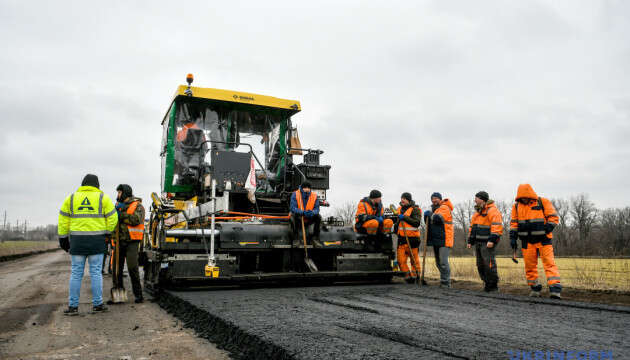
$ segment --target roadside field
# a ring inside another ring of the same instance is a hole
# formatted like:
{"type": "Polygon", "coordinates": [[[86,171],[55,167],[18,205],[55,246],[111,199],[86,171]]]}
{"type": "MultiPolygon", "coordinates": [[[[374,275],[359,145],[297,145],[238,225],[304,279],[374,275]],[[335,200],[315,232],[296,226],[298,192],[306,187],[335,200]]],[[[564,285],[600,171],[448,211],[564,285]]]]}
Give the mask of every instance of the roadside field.
{"type": "MultiPolygon", "coordinates": [[[[559,270],[563,286],[577,289],[630,291],[630,259],[584,258],[555,258],[559,270]]],[[[518,258],[519,264],[514,264],[510,257],[501,257],[496,259],[501,284],[526,285],[523,258],[518,258]]],[[[475,257],[451,257],[450,261],[452,278],[456,280],[465,281],[481,282],[477,270],[475,257]]],[[[427,252],[426,276],[433,278],[439,278],[439,273],[435,265],[433,253],[427,252]]],[[[539,281],[546,287],[546,279],[541,259],[538,266],[539,276],[539,281]]]]}
{"type": "Polygon", "coordinates": [[[0,256],[7,256],[52,249],[60,247],[57,241],[6,241],[1,243],[0,244],[0,256]]]}

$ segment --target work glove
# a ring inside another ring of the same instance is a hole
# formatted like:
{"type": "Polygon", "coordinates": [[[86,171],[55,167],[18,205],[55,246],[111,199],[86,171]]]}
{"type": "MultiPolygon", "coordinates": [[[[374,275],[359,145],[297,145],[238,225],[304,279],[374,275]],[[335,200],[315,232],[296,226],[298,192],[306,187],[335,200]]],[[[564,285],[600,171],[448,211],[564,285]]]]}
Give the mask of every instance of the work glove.
{"type": "Polygon", "coordinates": [[[66,236],[62,237],[59,237],[59,244],[62,249],[67,252],[69,251],[70,245],[69,238],[66,236]]]}
{"type": "Polygon", "coordinates": [[[404,214],[400,214],[398,217],[401,222],[404,218],[406,216],[404,214]]]}
{"type": "Polygon", "coordinates": [[[554,229],[555,228],[555,224],[551,223],[546,223],[545,226],[545,233],[547,234],[551,233],[554,229]]]}
{"type": "Polygon", "coordinates": [[[510,230],[510,245],[512,249],[516,250],[517,248],[517,231],[515,230],[510,230]]]}
{"type": "Polygon", "coordinates": [[[489,236],[488,243],[493,243],[493,245],[497,245],[495,244],[499,242],[499,236],[496,234],[492,234],[489,236]]]}
{"type": "Polygon", "coordinates": [[[442,218],[439,216],[434,216],[436,215],[432,216],[433,223],[437,225],[441,224],[442,222],[442,218]]]}
{"type": "Polygon", "coordinates": [[[121,202],[117,202],[115,206],[116,210],[119,212],[121,212],[124,207],[124,203],[121,202]]]}
{"type": "Polygon", "coordinates": [[[424,217],[425,221],[431,217],[432,216],[432,212],[429,210],[428,210],[424,212],[424,217]]]}
{"type": "Polygon", "coordinates": [[[376,221],[377,220],[379,224],[382,224],[384,220],[382,216],[378,216],[380,217],[376,217],[376,221]]]}
{"type": "Polygon", "coordinates": [[[304,211],[300,209],[296,209],[295,211],[295,215],[302,216],[304,215],[304,211]]]}
{"type": "Polygon", "coordinates": [[[309,210],[305,212],[304,211],[304,215],[309,218],[313,217],[314,215],[313,211],[309,210]]]}

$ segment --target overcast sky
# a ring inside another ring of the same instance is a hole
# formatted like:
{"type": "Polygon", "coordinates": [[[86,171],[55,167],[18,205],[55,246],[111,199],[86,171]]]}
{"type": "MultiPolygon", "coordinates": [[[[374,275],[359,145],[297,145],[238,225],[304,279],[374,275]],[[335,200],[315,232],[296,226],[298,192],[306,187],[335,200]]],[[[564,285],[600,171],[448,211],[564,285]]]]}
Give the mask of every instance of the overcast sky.
{"type": "Polygon", "coordinates": [[[129,183],[143,199],[160,188],[160,123],[175,90],[189,72],[194,73],[196,86],[231,89],[301,100],[302,112],[295,116],[303,146],[324,148],[323,162],[332,165],[329,199],[333,205],[358,200],[375,187],[383,191],[385,203],[396,202],[401,192],[410,191],[425,206],[432,191],[439,191],[456,202],[470,199],[482,188],[498,199],[513,199],[518,183],[529,182],[544,197],[567,197],[585,191],[600,208],[630,205],[630,21],[629,1],[524,1],[286,2],[164,2],[14,1],[0,0],[0,125],[0,211],[7,210],[10,221],[28,219],[31,224],[55,223],[62,200],[77,188],[86,172],[99,175],[102,189],[113,197],[118,183],[129,183]]]}

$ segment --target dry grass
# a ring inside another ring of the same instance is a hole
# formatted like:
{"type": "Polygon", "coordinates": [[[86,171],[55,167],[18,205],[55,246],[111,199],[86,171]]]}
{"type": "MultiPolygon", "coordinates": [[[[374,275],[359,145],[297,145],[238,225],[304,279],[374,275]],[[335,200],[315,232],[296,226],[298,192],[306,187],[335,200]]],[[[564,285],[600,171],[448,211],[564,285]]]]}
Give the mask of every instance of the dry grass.
{"type": "Polygon", "coordinates": [[[59,246],[58,242],[52,241],[7,241],[0,243],[0,256],[4,256],[13,255],[51,249],[60,247],[59,246]]]}
{"type": "MultiPolygon", "coordinates": [[[[630,291],[630,259],[582,258],[555,258],[564,286],[578,289],[597,290],[607,290],[630,291]]],[[[519,257],[517,265],[508,257],[497,258],[498,271],[501,283],[526,286],[525,272],[523,259],[519,257]]],[[[477,270],[475,257],[451,257],[450,262],[452,279],[459,280],[481,282],[477,270]]],[[[439,278],[439,274],[432,254],[428,253],[426,263],[426,275],[431,278],[439,278]]],[[[539,259],[538,269],[540,284],[546,284],[546,279],[541,260],[539,259]]]]}

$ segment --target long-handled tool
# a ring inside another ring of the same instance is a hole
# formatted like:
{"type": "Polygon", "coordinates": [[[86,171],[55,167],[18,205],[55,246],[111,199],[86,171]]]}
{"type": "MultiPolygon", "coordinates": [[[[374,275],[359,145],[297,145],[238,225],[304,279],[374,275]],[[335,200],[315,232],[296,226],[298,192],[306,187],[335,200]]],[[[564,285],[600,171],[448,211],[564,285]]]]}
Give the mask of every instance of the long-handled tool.
{"type": "Polygon", "coordinates": [[[301,219],[302,229],[303,240],[305,255],[304,261],[308,268],[311,272],[318,272],[318,269],[313,260],[309,258],[307,250],[307,245],[305,228],[304,219],[302,215],[301,219]]]}
{"type": "MultiPolygon", "coordinates": [[[[418,268],[419,264],[416,261],[416,259],[414,255],[406,232],[406,228],[404,226],[403,228],[403,232],[410,255],[412,263],[416,270],[416,277],[415,281],[418,286],[420,286],[421,282],[419,282],[420,275],[418,272],[418,268]]],[[[397,209],[392,205],[390,205],[390,208],[395,215],[399,215],[399,213],[397,209]]],[[[421,272],[424,273],[424,267],[421,272]]],[[[401,226],[399,222],[399,227],[401,226]]],[[[422,282],[423,285],[425,283],[423,282],[422,282]]]]}
{"type": "Polygon", "coordinates": [[[513,262],[518,264],[518,260],[516,259],[517,255],[517,249],[513,249],[513,253],[512,260],[513,262]]]}
{"type": "Polygon", "coordinates": [[[427,251],[428,231],[428,219],[426,219],[425,222],[425,235],[423,241],[423,258],[421,276],[421,281],[422,285],[427,285],[426,281],[425,280],[425,271],[426,257],[427,251]]]}
{"type": "Polygon", "coordinates": [[[119,269],[120,259],[120,248],[119,229],[117,225],[116,229],[114,243],[113,260],[112,258],[113,270],[113,287],[111,290],[111,299],[112,303],[123,303],[127,301],[127,297],[126,292],[122,285],[119,282],[119,271],[122,269],[119,269]]]}

